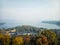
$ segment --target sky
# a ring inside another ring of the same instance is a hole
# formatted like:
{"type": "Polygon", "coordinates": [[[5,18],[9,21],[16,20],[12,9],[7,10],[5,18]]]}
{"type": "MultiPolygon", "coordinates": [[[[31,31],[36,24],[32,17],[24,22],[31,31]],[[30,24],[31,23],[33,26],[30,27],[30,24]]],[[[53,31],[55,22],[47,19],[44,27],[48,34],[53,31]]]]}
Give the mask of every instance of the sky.
{"type": "Polygon", "coordinates": [[[48,21],[53,20],[60,21],[59,16],[60,18],[60,0],[0,0],[0,20],[4,21],[5,20],[14,20],[19,22],[20,20],[20,22],[29,23],[36,23],[41,21],[50,20],[48,21]]]}

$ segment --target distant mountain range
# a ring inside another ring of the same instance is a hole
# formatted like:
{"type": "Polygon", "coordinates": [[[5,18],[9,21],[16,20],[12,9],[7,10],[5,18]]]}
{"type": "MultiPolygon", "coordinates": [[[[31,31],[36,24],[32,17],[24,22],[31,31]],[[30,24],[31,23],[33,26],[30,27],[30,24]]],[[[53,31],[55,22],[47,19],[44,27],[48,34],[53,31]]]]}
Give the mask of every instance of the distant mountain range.
{"type": "Polygon", "coordinates": [[[42,21],[42,23],[46,23],[58,25],[60,26],[60,21],[42,21]]]}

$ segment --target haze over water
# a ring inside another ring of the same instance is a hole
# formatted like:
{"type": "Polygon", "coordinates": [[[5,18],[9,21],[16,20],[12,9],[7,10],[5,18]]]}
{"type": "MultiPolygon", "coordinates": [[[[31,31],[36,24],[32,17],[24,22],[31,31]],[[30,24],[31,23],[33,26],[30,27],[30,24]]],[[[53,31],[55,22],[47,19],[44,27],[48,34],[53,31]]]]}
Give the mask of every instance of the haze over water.
{"type": "Polygon", "coordinates": [[[9,20],[11,21],[6,21],[5,24],[1,25],[0,24],[0,28],[10,28],[18,26],[29,25],[30,26],[42,28],[53,29],[60,29],[60,26],[58,25],[45,23],[40,22],[36,23],[25,23],[18,21],[20,22],[13,21],[9,20]]]}
{"type": "Polygon", "coordinates": [[[31,25],[37,27],[41,27],[54,28],[59,28],[60,26],[59,26],[52,24],[44,24],[39,22],[47,20],[50,21],[52,20],[53,21],[60,21],[59,16],[60,18],[60,0],[0,0],[0,22],[2,22],[7,23],[1,26],[0,27],[14,27],[20,25],[31,25]]]}

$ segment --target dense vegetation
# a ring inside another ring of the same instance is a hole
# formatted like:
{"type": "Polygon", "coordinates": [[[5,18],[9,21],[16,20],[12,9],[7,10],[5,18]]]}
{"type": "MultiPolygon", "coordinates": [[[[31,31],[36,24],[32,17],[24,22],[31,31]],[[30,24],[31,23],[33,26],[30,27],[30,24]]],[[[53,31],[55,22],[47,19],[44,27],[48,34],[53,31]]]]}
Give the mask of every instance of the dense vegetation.
{"type": "Polygon", "coordinates": [[[36,35],[18,35],[11,37],[9,36],[11,35],[5,35],[1,33],[0,34],[0,45],[57,45],[58,44],[57,41],[57,37],[56,33],[50,30],[41,30],[43,31],[38,31],[36,35]]]}

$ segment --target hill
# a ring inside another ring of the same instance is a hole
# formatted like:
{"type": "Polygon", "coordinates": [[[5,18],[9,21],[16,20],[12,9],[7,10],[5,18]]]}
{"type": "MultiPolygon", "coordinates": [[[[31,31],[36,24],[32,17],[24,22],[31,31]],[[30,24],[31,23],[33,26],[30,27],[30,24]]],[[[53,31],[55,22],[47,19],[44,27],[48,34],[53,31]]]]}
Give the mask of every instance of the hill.
{"type": "Polygon", "coordinates": [[[24,26],[18,26],[14,28],[18,31],[16,32],[36,32],[40,29],[38,28],[26,25],[22,25],[24,26]]]}
{"type": "Polygon", "coordinates": [[[9,30],[16,29],[18,31],[16,32],[21,32],[25,33],[30,32],[35,32],[35,33],[44,28],[40,28],[27,25],[22,25],[24,26],[18,26],[11,28],[6,29],[9,30]]]}

